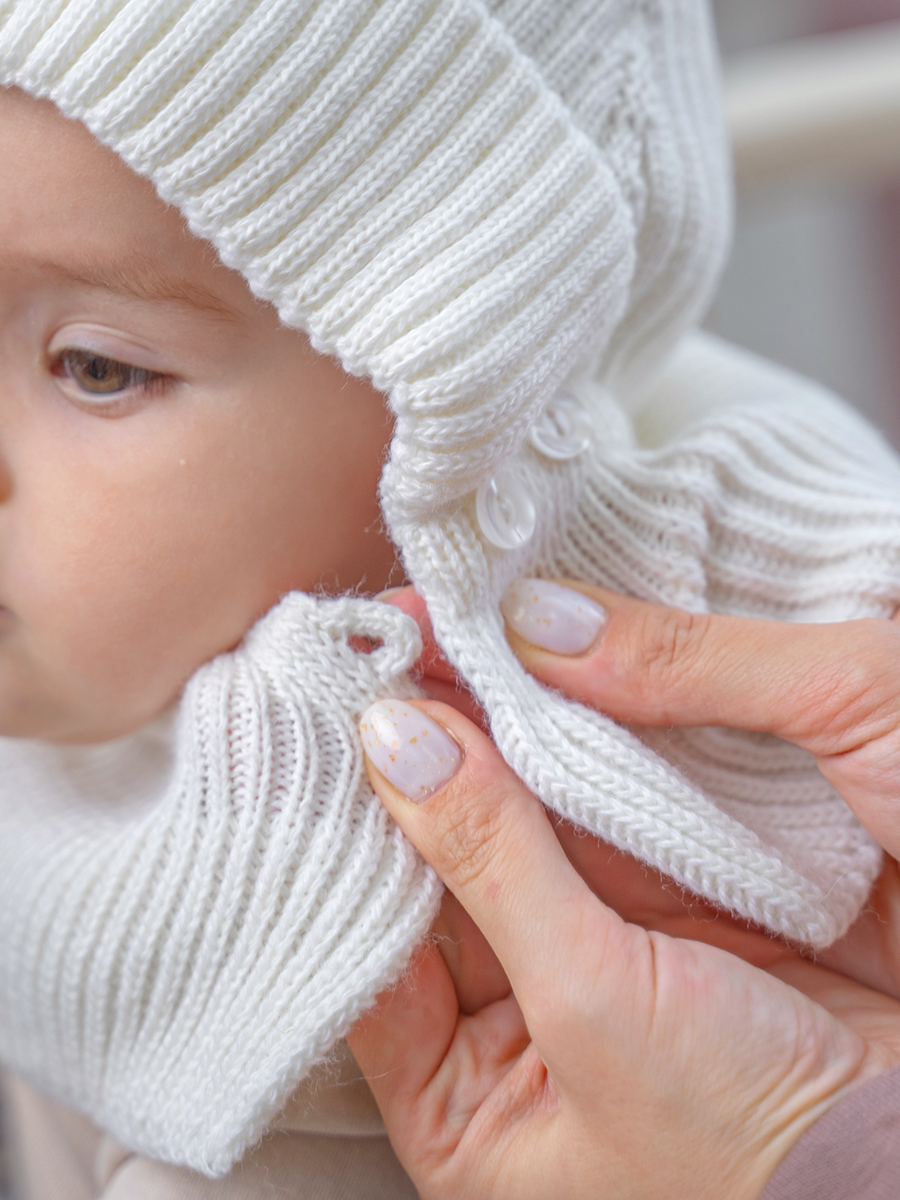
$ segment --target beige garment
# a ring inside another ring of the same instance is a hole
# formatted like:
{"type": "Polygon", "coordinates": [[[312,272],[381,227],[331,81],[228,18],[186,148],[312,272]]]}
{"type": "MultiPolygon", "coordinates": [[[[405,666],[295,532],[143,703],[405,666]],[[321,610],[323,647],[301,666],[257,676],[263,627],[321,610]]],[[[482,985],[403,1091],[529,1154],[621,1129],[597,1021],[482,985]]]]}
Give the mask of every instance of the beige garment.
{"type": "Polygon", "coordinates": [[[130,1152],[86,1118],[44,1097],[13,1076],[3,1077],[4,1135],[15,1200],[416,1200],[418,1194],[390,1147],[374,1099],[347,1047],[342,1042],[334,1062],[316,1072],[297,1092],[263,1141],[223,1178],[215,1181],[189,1170],[160,1163],[130,1152]]]}

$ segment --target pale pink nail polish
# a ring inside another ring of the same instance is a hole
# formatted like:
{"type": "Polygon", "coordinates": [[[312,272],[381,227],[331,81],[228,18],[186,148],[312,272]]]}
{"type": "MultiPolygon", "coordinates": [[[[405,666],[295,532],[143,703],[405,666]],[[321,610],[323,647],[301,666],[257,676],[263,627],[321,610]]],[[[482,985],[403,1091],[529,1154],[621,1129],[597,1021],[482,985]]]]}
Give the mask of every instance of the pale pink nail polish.
{"type": "Polygon", "coordinates": [[[575,655],[585,652],[596,640],[608,619],[605,609],[582,593],[551,581],[539,579],[521,579],[512,583],[507,589],[501,601],[501,610],[508,625],[522,638],[534,646],[561,655],[575,655]]]}
{"type": "Polygon", "coordinates": [[[417,802],[426,800],[455,774],[462,760],[460,747],[443,728],[415,707],[399,700],[384,700],[374,703],[364,714],[359,728],[366,752],[374,765],[405,797],[417,802]]]}

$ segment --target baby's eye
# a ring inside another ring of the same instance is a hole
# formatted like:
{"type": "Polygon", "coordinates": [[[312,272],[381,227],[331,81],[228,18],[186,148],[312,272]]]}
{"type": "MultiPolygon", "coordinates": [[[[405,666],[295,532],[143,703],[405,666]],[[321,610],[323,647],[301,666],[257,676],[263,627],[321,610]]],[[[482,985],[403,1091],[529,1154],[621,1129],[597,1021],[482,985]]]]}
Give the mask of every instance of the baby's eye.
{"type": "Polygon", "coordinates": [[[127,396],[131,398],[160,394],[167,390],[173,381],[171,376],[141,368],[82,349],[67,348],[56,354],[50,362],[51,374],[74,385],[78,394],[76,398],[92,403],[114,402],[127,396]]]}

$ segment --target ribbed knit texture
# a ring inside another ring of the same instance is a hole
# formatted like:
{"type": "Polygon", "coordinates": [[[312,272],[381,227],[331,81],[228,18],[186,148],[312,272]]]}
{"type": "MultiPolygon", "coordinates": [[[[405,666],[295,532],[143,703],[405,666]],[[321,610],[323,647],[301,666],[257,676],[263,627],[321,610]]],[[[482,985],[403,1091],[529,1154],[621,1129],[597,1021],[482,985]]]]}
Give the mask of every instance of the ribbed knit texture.
{"type": "Polygon", "coordinates": [[[386,488],[414,516],[467,493],[511,453],[576,361],[599,363],[610,377],[633,372],[700,314],[723,253],[727,209],[722,128],[712,96],[715,74],[703,6],[692,0],[543,1],[508,6],[509,28],[471,0],[0,0],[0,80],[52,98],[64,112],[79,119],[155,186],[286,321],[307,331],[314,345],[390,394],[397,424],[386,488]],[[572,58],[587,23],[591,51],[572,58]],[[521,23],[532,59],[513,40],[521,23]],[[539,70],[544,53],[557,92],[539,70]]]}
{"type": "Polygon", "coordinates": [[[4,1064],[81,1110],[132,1148],[214,1174],[223,1172],[259,1136],[296,1084],[398,974],[435,916],[440,886],[371,795],[357,735],[359,716],[376,697],[414,694],[404,676],[422,646],[414,623],[389,607],[348,599],[328,602],[292,594],[259,623],[240,650],[216,659],[194,675],[180,707],[172,740],[161,727],[103,747],[58,749],[0,741],[3,799],[0,809],[0,1042],[4,1064]],[[382,648],[360,655],[347,642],[353,634],[385,641],[382,648]]]}
{"type": "Polygon", "coordinates": [[[441,522],[405,530],[407,558],[428,601],[439,640],[473,687],[490,717],[494,739],[521,777],[550,807],[731,910],[798,941],[824,947],[844,931],[863,905],[880,863],[880,853],[806,755],[771,738],[721,731],[641,731],[633,737],[607,719],[545,690],[524,672],[506,644],[495,602],[512,579],[530,573],[573,577],[696,611],[721,611],[807,622],[890,615],[900,603],[900,464],[886,445],[854,413],[824,390],[707,338],[688,339],[658,388],[657,404],[682,390],[713,392],[720,411],[694,423],[659,450],[640,450],[623,437],[582,462],[579,475],[529,449],[520,464],[544,519],[534,545],[513,553],[495,550],[478,537],[473,504],[441,522]]]}
{"type": "MultiPolygon", "coordinates": [[[[715,731],[631,731],[541,688],[514,660],[504,637],[498,599],[512,578],[533,572],[576,576],[690,608],[812,620],[889,614],[900,601],[900,472],[892,453],[828,393],[706,340],[687,338],[650,394],[652,372],[704,310],[720,264],[728,228],[727,168],[707,14],[696,0],[0,0],[0,81],[52,99],[147,177],[287,323],[389,395],[396,431],[381,490],[385,515],[410,577],[428,602],[438,640],[485,706],[500,751],[545,803],[729,910],[814,947],[837,938],[861,908],[880,855],[804,754],[768,739],[715,731]],[[512,472],[535,503],[537,531],[521,550],[498,550],[480,528],[474,493],[500,470],[512,472]],[[535,449],[530,436],[565,384],[590,416],[591,451],[560,462],[535,449]]],[[[110,749],[56,751],[7,743],[3,750],[4,872],[0,886],[0,1052],[40,1088],[86,1112],[131,1147],[213,1173],[223,1171],[261,1131],[285,1095],[404,964],[434,910],[436,885],[388,823],[362,776],[354,720],[371,697],[404,693],[415,635],[382,605],[291,597],[234,654],[221,657],[191,682],[180,710],[174,765],[141,788],[143,764],[161,755],[151,733],[110,749]],[[345,638],[362,629],[385,642],[371,657],[352,653],[345,638]]]]}

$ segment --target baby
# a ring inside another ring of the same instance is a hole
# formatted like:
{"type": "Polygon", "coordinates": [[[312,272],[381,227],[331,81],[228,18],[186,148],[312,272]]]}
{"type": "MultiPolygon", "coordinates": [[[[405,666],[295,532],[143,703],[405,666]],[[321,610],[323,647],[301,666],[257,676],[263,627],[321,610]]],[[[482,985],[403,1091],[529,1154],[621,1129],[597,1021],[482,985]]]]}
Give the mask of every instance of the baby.
{"type": "Polygon", "coordinates": [[[438,641],[483,705],[499,748],[531,788],[555,810],[734,912],[812,946],[833,941],[860,911],[880,856],[805,755],[767,739],[716,731],[629,732],[537,686],[507,648],[499,606],[505,592],[540,606],[543,592],[514,584],[524,576],[568,575],[688,608],[816,620],[890,614],[900,600],[900,471],[890,451],[854,415],[818,388],[695,334],[727,241],[728,183],[708,18],[701,0],[115,0],[0,0],[0,337],[2,341],[0,734],[0,1058],[22,1080],[9,1086],[22,1188],[37,1196],[264,1196],[265,1178],[304,1198],[414,1195],[387,1146],[365,1086],[296,1090],[321,1063],[354,1080],[339,1039],[403,968],[435,916],[440,888],[376,803],[366,780],[356,724],[374,698],[413,695],[418,632],[398,610],[363,597],[409,577],[427,601],[438,641]],[[71,1190],[48,1162],[48,1126],[70,1138],[71,1190]],[[243,1158],[273,1127],[294,1142],[270,1141],[243,1158]]]}
{"type": "Polygon", "coordinates": [[[222,266],[209,246],[186,232],[181,216],[81,125],[64,120],[53,105],[8,88],[0,92],[0,151],[7,166],[0,181],[5,420],[3,669],[0,675],[0,727],[7,736],[96,743],[136,729],[165,709],[197,667],[238,640],[287,591],[381,590],[394,579],[396,552],[380,520],[376,491],[392,427],[383,400],[367,381],[347,375],[334,360],[314,353],[305,337],[281,324],[274,309],[256,300],[240,275],[222,266]]]}

